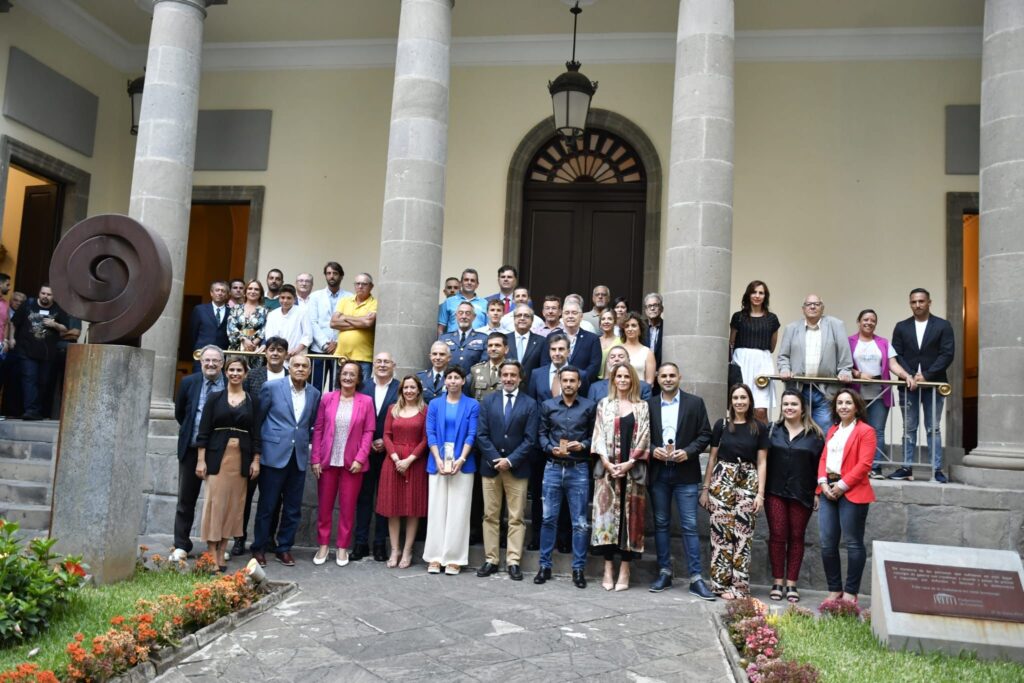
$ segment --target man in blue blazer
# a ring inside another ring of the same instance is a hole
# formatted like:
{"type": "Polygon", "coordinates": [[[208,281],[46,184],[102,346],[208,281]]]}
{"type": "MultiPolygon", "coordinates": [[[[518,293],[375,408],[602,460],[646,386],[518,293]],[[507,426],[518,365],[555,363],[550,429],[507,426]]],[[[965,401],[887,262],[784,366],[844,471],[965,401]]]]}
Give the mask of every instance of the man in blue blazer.
{"type": "Polygon", "coordinates": [[[514,330],[507,335],[508,350],[507,359],[519,361],[521,367],[522,389],[527,389],[527,385],[534,370],[538,368],[545,359],[546,341],[544,337],[531,331],[534,315],[532,310],[528,305],[521,304],[516,306],[513,315],[514,330]]]}
{"type": "Polygon", "coordinates": [[[369,554],[369,534],[371,518],[375,518],[374,524],[373,559],[380,562],[387,560],[386,543],[388,535],[388,519],[374,512],[374,505],[385,454],[383,435],[387,412],[397,400],[400,384],[394,377],[395,362],[389,352],[383,351],[376,354],[373,361],[373,376],[365,379],[359,391],[374,400],[376,420],[369,460],[369,467],[363,474],[363,481],[357,501],[353,550],[349,560],[358,561],[369,554]]]}
{"type": "Polygon", "coordinates": [[[493,392],[481,401],[476,444],[480,454],[480,470],[483,481],[484,512],[483,527],[485,562],[477,572],[477,576],[485,577],[497,571],[500,560],[500,525],[502,501],[507,500],[508,520],[506,568],[511,580],[521,581],[523,576],[520,566],[525,536],[524,515],[530,471],[530,457],[536,450],[539,421],[539,408],[535,401],[520,391],[520,363],[507,359],[500,366],[501,391],[493,392]]]}
{"type": "Polygon", "coordinates": [[[446,393],[445,382],[444,378],[451,358],[451,354],[448,345],[442,341],[435,341],[430,347],[430,359],[431,367],[416,374],[423,387],[423,399],[428,405],[433,399],[446,393]]]}
{"type": "Polygon", "coordinates": [[[229,309],[227,304],[228,300],[229,290],[227,283],[222,281],[214,281],[210,288],[211,303],[200,304],[193,308],[190,320],[190,328],[193,351],[208,345],[215,345],[222,349],[228,349],[227,325],[229,309]]]}
{"type": "Polygon", "coordinates": [[[300,519],[306,469],[309,463],[313,427],[320,398],[320,392],[307,383],[310,373],[310,360],[303,352],[292,357],[289,367],[289,378],[269,381],[263,386],[260,393],[261,436],[263,441],[259,482],[260,495],[255,523],[252,555],[262,567],[266,564],[265,554],[270,544],[270,527],[273,510],[279,497],[283,498],[281,518],[274,551],[278,560],[286,566],[295,566],[291,550],[300,519]]]}
{"type": "Polygon", "coordinates": [[[941,439],[941,421],[944,399],[933,387],[916,387],[917,382],[948,382],[946,371],[953,361],[955,350],[953,329],[948,321],[930,314],[930,293],[922,287],[910,291],[910,304],[913,316],[897,323],[892,335],[892,347],[901,370],[898,374],[908,385],[901,393],[906,406],[906,437],[904,441],[904,466],[889,475],[890,479],[913,480],[911,465],[916,452],[919,417],[923,410],[928,449],[936,483],[947,483],[948,479],[942,470],[943,458],[941,439]]]}
{"type": "MultiPolygon", "coordinates": [[[[184,378],[180,385],[175,401],[175,415],[179,428],[177,456],[179,461],[177,502],[174,525],[174,549],[171,554],[171,560],[184,560],[193,547],[190,536],[195,517],[195,508],[201,489],[202,481],[195,473],[198,457],[196,443],[202,411],[210,394],[226,390],[223,374],[224,356],[220,348],[211,345],[202,349],[199,362],[202,369],[184,378]]],[[[222,559],[216,558],[220,564],[222,559]]]]}
{"type": "MultiPolygon", "coordinates": [[[[602,356],[601,346],[598,336],[580,328],[582,313],[580,306],[576,301],[570,298],[564,304],[562,312],[562,332],[569,340],[569,351],[567,363],[579,369],[581,374],[580,379],[583,386],[581,393],[585,394],[590,382],[595,381],[599,373],[602,356]]],[[[548,335],[549,345],[553,335],[548,335]]]]}

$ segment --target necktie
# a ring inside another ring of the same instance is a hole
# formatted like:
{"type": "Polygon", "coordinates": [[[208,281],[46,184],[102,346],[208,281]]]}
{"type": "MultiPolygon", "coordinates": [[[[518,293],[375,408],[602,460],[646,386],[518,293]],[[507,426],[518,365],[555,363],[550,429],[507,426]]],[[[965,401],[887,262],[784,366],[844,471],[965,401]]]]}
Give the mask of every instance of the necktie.
{"type": "Polygon", "coordinates": [[[506,425],[509,423],[511,417],[513,405],[513,393],[507,393],[504,411],[504,421],[506,425]]]}
{"type": "Polygon", "coordinates": [[[510,298],[505,296],[504,301],[504,312],[507,313],[511,311],[510,298]]]}
{"type": "Polygon", "coordinates": [[[433,388],[435,393],[439,390],[441,374],[436,372],[434,376],[433,388]]]}
{"type": "Polygon", "coordinates": [[[460,347],[464,346],[465,345],[466,337],[466,332],[462,330],[460,338],[460,347]]]}
{"type": "Polygon", "coordinates": [[[556,398],[561,395],[560,386],[560,378],[557,370],[552,374],[551,389],[551,393],[552,397],[556,398]]]}
{"type": "Polygon", "coordinates": [[[223,312],[222,314],[223,309],[220,307],[215,307],[217,324],[219,325],[222,322],[223,318],[222,319],[223,312]]]}
{"type": "Polygon", "coordinates": [[[526,342],[526,337],[521,335],[517,337],[517,358],[521,363],[524,357],[526,342]]]}

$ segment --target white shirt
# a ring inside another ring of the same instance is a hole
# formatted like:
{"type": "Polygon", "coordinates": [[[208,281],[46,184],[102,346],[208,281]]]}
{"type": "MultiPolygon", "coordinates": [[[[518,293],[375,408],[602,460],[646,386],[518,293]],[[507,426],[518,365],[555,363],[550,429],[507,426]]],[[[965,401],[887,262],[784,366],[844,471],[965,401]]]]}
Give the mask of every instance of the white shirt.
{"type": "Polygon", "coordinates": [[[474,331],[487,335],[488,335],[494,332],[499,332],[502,334],[507,334],[512,331],[513,327],[506,327],[502,320],[497,328],[492,328],[488,326],[483,326],[475,328],[474,331]]]}
{"type": "Polygon", "coordinates": [[[670,440],[675,442],[676,436],[676,426],[678,423],[680,404],[680,396],[677,390],[673,399],[668,402],[665,401],[662,393],[661,408],[662,431],[663,443],[667,444],[670,440]]]}
{"type": "Polygon", "coordinates": [[[813,327],[805,323],[805,366],[804,371],[807,376],[817,376],[821,357],[821,332],[820,323],[813,327]]]}
{"type": "Polygon", "coordinates": [[[390,384],[390,378],[383,386],[374,379],[374,399],[376,412],[379,413],[387,394],[390,384]]]}
{"type": "Polygon", "coordinates": [[[324,344],[337,340],[338,332],[330,328],[330,321],[338,302],[341,298],[354,295],[350,292],[340,288],[336,293],[332,293],[328,287],[310,293],[308,301],[309,305],[307,309],[313,342],[310,349],[314,352],[322,352],[324,344]]]}
{"type": "Polygon", "coordinates": [[[518,395],[518,388],[510,392],[506,392],[502,386],[501,390],[503,395],[503,402],[502,406],[504,411],[510,402],[513,409],[518,395]],[[511,393],[511,397],[509,394],[511,393]]]}
{"type": "MultiPolygon", "coordinates": [[[[500,322],[501,326],[507,328],[508,332],[513,332],[515,328],[514,325],[514,311],[506,314],[501,318],[500,322]]],[[[534,314],[531,326],[531,330],[536,332],[536,328],[544,328],[544,322],[542,318],[534,314]]]]}
{"type": "Polygon", "coordinates": [[[844,448],[857,422],[856,418],[848,425],[844,426],[840,424],[827,444],[826,465],[826,472],[836,475],[841,474],[841,470],[844,448]]]}
{"type": "MultiPolygon", "coordinates": [[[[555,366],[552,362],[549,367],[548,388],[550,389],[553,383],[556,376],[558,376],[558,372],[561,368],[555,366]]],[[[558,397],[553,394],[552,395],[554,397],[558,397]]],[[[558,395],[560,397],[560,391],[558,395]]]]}
{"type": "MultiPolygon", "coordinates": [[[[225,320],[228,314],[228,309],[227,305],[220,306],[210,303],[213,308],[215,321],[217,321],[218,325],[225,320]]],[[[40,313],[44,315],[48,315],[48,311],[45,312],[41,310],[40,313]]]]}
{"type": "Polygon", "coordinates": [[[282,371],[274,372],[268,368],[267,371],[267,380],[268,382],[272,380],[286,378],[285,370],[282,366],[282,371]]]}
{"type": "Polygon", "coordinates": [[[294,305],[286,315],[281,308],[270,311],[267,316],[267,321],[265,326],[264,337],[268,339],[274,336],[278,336],[287,340],[289,352],[293,352],[301,346],[309,347],[312,337],[310,323],[305,311],[294,305]]]}
{"type": "Polygon", "coordinates": [[[516,357],[520,363],[523,361],[523,356],[528,348],[529,344],[530,333],[529,332],[524,335],[520,335],[517,331],[514,335],[514,343],[516,347],[516,357]]]}
{"type": "Polygon", "coordinates": [[[296,295],[295,305],[300,307],[306,305],[310,303],[312,297],[312,293],[305,298],[300,297],[296,295]]]}
{"type": "MultiPolygon", "coordinates": [[[[926,329],[928,322],[928,318],[924,321],[918,321],[915,317],[915,329],[918,346],[921,350],[926,329]]],[[[923,372],[919,363],[917,370],[918,373],[923,372]]]]}
{"type": "MultiPolygon", "coordinates": [[[[853,358],[856,366],[860,372],[875,377],[881,377],[883,365],[889,359],[883,359],[879,345],[874,340],[868,341],[858,338],[857,344],[853,353],[853,358]]],[[[862,385],[861,394],[866,398],[875,397],[881,393],[882,387],[875,385],[862,385]]],[[[893,358],[897,355],[894,348],[889,344],[888,351],[888,358],[893,358]]]]}
{"type": "Polygon", "coordinates": [[[305,384],[301,390],[296,390],[294,384],[289,383],[291,389],[293,410],[296,423],[298,423],[304,410],[306,402],[305,393],[305,384]]]}

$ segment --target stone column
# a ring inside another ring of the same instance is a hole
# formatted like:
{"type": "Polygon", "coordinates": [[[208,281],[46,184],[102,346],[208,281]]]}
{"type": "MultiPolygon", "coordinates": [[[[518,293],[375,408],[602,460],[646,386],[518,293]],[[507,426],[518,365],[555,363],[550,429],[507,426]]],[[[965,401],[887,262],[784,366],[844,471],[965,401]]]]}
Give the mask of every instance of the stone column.
{"type": "Polygon", "coordinates": [[[173,270],[171,293],[163,313],[157,322],[143,337],[143,346],[156,354],[152,394],[154,417],[173,417],[172,395],[177,357],[194,162],[204,21],[207,5],[225,4],[227,0],[152,0],[153,15],[130,198],[129,215],[161,236],[170,251],[173,270]]]}
{"type": "Polygon", "coordinates": [[[731,273],[734,120],[734,4],[732,0],[680,0],[679,9],[667,210],[668,228],[662,272],[666,312],[665,321],[664,357],[680,364],[684,388],[703,397],[713,418],[724,415],[727,374],[728,332],[731,273]]]}
{"type": "Polygon", "coordinates": [[[396,360],[398,377],[427,366],[429,345],[436,337],[437,303],[441,271],[447,150],[452,0],[402,0],[393,94],[382,227],[380,265],[376,288],[379,304],[375,338],[376,351],[389,350],[396,360]]]}
{"type": "Polygon", "coordinates": [[[979,327],[979,362],[978,447],[963,459],[966,466],[1024,470],[1024,436],[1016,426],[1024,412],[1024,310],[1020,302],[1024,284],[1024,4],[1017,0],[986,0],[982,65],[980,154],[979,327]]]}

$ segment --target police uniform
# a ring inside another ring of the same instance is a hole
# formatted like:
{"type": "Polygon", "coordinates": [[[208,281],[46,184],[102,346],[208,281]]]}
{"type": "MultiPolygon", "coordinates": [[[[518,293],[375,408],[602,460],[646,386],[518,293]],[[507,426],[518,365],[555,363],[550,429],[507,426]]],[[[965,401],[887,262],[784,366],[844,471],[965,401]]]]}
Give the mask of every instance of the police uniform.
{"type": "Polygon", "coordinates": [[[461,331],[447,333],[440,336],[438,340],[448,345],[451,355],[450,364],[461,368],[464,372],[468,373],[472,367],[484,358],[486,349],[487,335],[472,330],[465,333],[465,337],[463,341],[461,331]]]}
{"type": "Polygon", "coordinates": [[[489,359],[472,366],[470,372],[468,392],[475,400],[481,401],[487,396],[500,388],[500,371],[498,366],[492,366],[491,361],[489,359]]]}

